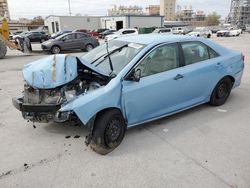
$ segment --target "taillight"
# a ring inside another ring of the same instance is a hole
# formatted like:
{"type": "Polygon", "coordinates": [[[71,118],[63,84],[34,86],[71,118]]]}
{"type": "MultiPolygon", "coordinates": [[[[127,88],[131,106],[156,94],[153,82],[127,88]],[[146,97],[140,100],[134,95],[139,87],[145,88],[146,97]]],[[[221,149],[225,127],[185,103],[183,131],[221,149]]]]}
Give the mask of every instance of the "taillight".
{"type": "Polygon", "coordinates": [[[242,54],[242,60],[244,63],[245,59],[245,55],[242,54]]]}

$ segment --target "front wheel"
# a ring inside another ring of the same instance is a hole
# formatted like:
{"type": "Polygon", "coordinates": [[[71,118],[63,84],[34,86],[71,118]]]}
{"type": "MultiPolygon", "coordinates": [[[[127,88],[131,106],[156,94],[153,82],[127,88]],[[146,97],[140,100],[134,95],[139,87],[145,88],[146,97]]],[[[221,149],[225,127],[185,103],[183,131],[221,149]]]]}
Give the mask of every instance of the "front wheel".
{"type": "Polygon", "coordinates": [[[41,43],[45,42],[46,40],[45,39],[41,39],[40,42],[41,43]]]}
{"type": "Polygon", "coordinates": [[[122,115],[119,110],[112,110],[114,109],[106,111],[99,113],[96,118],[92,135],[92,140],[91,138],[90,145],[91,149],[98,153],[102,155],[105,155],[109,153],[119,146],[123,139],[127,128],[126,124],[122,115]]]}
{"type": "Polygon", "coordinates": [[[231,79],[229,77],[225,77],[220,81],[219,82],[214,89],[210,99],[210,104],[214,106],[220,106],[224,104],[228,98],[231,92],[232,86],[233,85],[231,79]]]}

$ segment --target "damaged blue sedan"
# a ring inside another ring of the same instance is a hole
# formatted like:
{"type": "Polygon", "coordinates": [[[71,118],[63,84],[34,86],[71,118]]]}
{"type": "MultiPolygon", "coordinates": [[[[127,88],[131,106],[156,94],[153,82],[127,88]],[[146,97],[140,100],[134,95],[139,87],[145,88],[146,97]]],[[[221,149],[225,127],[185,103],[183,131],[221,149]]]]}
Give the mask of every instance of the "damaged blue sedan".
{"type": "Polygon", "coordinates": [[[239,52],[227,49],[207,39],[184,36],[166,35],[156,35],[152,34],[123,37],[107,42],[81,57],[75,57],[68,55],[52,55],[24,66],[23,75],[25,82],[23,96],[18,98],[13,98],[13,103],[16,108],[21,111],[23,118],[35,122],[46,122],[53,121],[57,122],[78,121],[87,127],[89,132],[85,143],[90,145],[93,150],[100,154],[107,154],[116,148],[122,141],[127,128],[164,117],[204,103],[209,103],[214,106],[224,105],[232,89],[240,85],[244,67],[244,56],[239,52]]]}

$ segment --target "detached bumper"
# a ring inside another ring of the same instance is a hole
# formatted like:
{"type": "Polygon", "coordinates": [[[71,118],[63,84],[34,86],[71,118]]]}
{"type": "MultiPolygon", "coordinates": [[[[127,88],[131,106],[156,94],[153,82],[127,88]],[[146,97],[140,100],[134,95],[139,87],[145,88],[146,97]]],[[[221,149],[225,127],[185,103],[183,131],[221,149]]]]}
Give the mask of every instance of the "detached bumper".
{"type": "Polygon", "coordinates": [[[61,104],[52,105],[44,104],[28,104],[23,102],[23,98],[12,98],[12,102],[16,109],[17,109],[22,112],[26,112],[41,113],[52,113],[57,111],[61,108],[61,104]]]}

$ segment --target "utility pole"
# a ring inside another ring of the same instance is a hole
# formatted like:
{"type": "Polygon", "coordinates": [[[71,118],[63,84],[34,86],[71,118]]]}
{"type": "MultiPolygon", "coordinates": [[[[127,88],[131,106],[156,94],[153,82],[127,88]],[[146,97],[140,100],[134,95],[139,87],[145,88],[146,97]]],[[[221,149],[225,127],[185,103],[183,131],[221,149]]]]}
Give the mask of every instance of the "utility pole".
{"type": "Polygon", "coordinates": [[[70,17],[72,13],[71,12],[71,4],[70,0],[68,0],[69,12],[70,17]]]}

